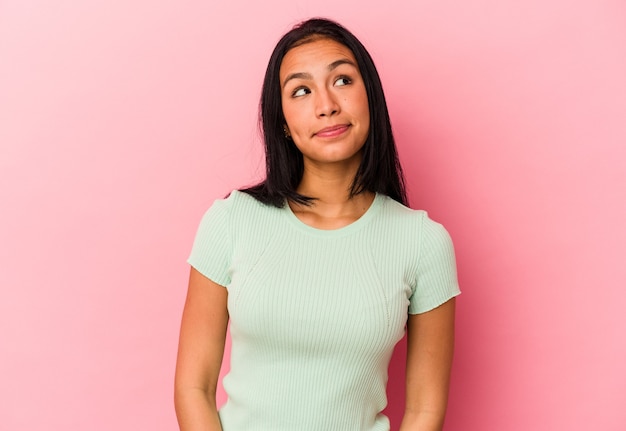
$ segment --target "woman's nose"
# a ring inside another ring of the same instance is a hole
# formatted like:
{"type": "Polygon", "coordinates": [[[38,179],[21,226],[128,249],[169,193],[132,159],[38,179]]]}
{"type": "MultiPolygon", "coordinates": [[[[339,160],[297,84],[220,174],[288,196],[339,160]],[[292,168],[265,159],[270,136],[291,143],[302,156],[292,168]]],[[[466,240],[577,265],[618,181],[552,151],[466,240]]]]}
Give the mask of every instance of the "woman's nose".
{"type": "Polygon", "coordinates": [[[317,92],[316,103],[316,114],[318,117],[327,116],[331,116],[337,114],[340,110],[339,105],[334,94],[326,89],[324,89],[317,92]]]}

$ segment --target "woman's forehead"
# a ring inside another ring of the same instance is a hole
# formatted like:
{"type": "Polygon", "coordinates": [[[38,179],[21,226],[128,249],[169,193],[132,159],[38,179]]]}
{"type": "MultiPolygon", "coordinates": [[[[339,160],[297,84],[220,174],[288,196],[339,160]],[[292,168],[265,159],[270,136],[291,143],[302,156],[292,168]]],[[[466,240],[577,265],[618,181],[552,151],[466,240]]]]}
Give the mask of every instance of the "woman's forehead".
{"type": "Polygon", "coordinates": [[[344,45],[329,38],[317,38],[312,41],[297,45],[289,50],[284,57],[281,64],[280,71],[281,82],[288,74],[295,72],[309,72],[315,69],[328,67],[339,61],[357,66],[356,60],[351,50],[344,45]]]}

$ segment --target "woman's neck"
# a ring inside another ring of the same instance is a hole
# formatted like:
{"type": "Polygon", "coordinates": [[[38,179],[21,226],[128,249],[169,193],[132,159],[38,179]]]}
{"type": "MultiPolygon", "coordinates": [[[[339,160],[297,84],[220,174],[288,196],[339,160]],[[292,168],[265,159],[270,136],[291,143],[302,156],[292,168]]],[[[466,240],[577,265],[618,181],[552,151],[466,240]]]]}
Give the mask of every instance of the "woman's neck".
{"type": "Polygon", "coordinates": [[[314,200],[310,205],[305,205],[289,202],[289,206],[296,217],[309,226],[319,229],[329,230],[342,228],[354,222],[364,215],[372,204],[375,197],[375,193],[369,192],[363,192],[350,198],[327,194],[314,200]]]}
{"type": "Polygon", "coordinates": [[[304,223],[320,229],[336,229],[350,224],[358,219],[367,211],[374,199],[375,193],[366,191],[350,197],[350,192],[354,177],[346,168],[333,171],[328,169],[322,170],[311,168],[305,170],[302,180],[297,190],[300,194],[314,198],[310,205],[305,205],[290,203],[290,207],[296,216],[304,223]]]}
{"type": "Polygon", "coordinates": [[[311,160],[305,159],[303,173],[300,183],[297,189],[298,193],[315,198],[318,202],[325,202],[331,204],[341,204],[346,203],[351,200],[350,191],[360,164],[360,157],[356,157],[351,160],[335,163],[317,163],[311,160]]]}

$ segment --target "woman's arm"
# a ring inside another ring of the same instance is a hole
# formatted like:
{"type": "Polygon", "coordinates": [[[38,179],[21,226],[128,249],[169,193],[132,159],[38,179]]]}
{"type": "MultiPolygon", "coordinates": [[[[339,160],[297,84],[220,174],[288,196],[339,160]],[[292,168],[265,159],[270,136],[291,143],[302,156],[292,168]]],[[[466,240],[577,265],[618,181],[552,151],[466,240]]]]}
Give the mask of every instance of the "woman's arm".
{"type": "Polygon", "coordinates": [[[421,314],[409,315],[407,326],[406,408],[400,431],[441,431],[443,426],[448,398],[448,392],[454,345],[454,331],[455,299],[453,298],[433,310],[421,314]]]}
{"type": "Polygon", "coordinates": [[[182,319],[175,379],[175,407],[179,425],[181,431],[221,431],[215,398],[217,383],[223,355],[228,321],[227,300],[227,289],[215,283],[193,268],[190,274],[188,291],[182,319]]]}

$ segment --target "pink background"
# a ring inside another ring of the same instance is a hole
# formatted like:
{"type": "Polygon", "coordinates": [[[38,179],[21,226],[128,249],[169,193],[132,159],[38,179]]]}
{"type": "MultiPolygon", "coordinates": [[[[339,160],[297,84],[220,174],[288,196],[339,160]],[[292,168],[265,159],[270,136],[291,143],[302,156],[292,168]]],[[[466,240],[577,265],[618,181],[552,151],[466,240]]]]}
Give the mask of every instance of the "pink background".
{"type": "MultiPolygon", "coordinates": [[[[262,76],[271,50],[281,34],[300,19],[321,14],[339,20],[360,37],[375,58],[384,83],[401,156],[408,176],[412,204],[446,225],[455,241],[463,293],[458,302],[458,341],[446,430],[626,430],[626,263],[626,5],[622,0],[432,1],[382,2],[368,0],[320,1],[268,0],[263,2],[148,0],[84,1],[0,0],[0,370],[0,428],[7,430],[175,430],[172,385],[178,328],[188,274],[186,259],[200,216],[215,198],[261,177],[263,167],[255,120],[262,76]]],[[[396,428],[402,409],[402,345],[392,364],[389,412],[396,428]]]]}

